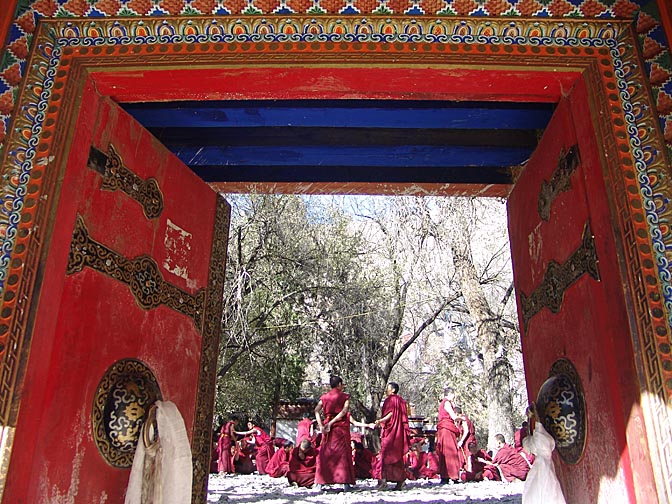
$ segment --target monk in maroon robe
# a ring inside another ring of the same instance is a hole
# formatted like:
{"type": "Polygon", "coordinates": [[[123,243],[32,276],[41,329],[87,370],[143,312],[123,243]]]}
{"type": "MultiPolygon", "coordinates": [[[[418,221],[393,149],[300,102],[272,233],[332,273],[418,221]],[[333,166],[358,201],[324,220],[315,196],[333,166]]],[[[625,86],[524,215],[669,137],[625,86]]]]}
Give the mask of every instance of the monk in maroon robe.
{"type": "Polygon", "coordinates": [[[495,437],[498,446],[498,450],[493,458],[492,463],[487,463],[484,472],[484,478],[492,480],[500,480],[503,478],[507,481],[512,481],[515,479],[525,480],[529,471],[530,466],[524,457],[512,446],[506,444],[504,436],[498,433],[495,437]]]}
{"type": "Polygon", "coordinates": [[[353,455],[353,460],[355,475],[356,479],[366,479],[373,478],[373,468],[374,454],[369,449],[365,448],[361,442],[354,442],[353,455]]]}
{"type": "Polygon", "coordinates": [[[459,480],[459,471],[463,464],[463,460],[460,454],[457,443],[457,438],[461,434],[461,430],[456,423],[458,416],[454,409],[455,407],[454,402],[455,394],[453,388],[446,388],[444,391],[444,398],[441,402],[439,407],[436,440],[436,450],[439,460],[439,470],[442,483],[446,483],[450,480],[457,483],[459,480]]]}
{"type": "Polygon", "coordinates": [[[438,477],[440,473],[439,468],[439,461],[436,452],[427,452],[427,462],[426,466],[421,470],[423,477],[429,479],[433,479],[438,477]]]}
{"type": "Polygon", "coordinates": [[[391,381],[387,386],[386,392],[387,396],[382,406],[382,417],[376,421],[374,425],[382,427],[381,438],[380,460],[381,468],[378,489],[385,489],[387,481],[396,482],[395,490],[401,490],[405,484],[406,476],[406,471],[404,458],[409,449],[410,431],[408,421],[408,413],[406,401],[398,395],[399,385],[391,381]]]}
{"type": "Polygon", "coordinates": [[[234,430],[240,420],[233,416],[232,419],[221,428],[217,449],[218,455],[218,473],[235,473],[233,458],[232,448],[238,440],[234,430]]]}
{"type": "Polygon", "coordinates": [[[344,484],[347,491],[349,485],[355,484],[355,477],[352,459],[352,453],[350,433],[350,416],[349,411],[350,395],[343,392],[344,383],[339,376],[332,376],[330,380],[331,390],[322,395],[315,409],[315,415],[319,429],[322,433],[322,437],[317,462],[315,481],[318,485],[331,484],[344,484]]]}
{"type": "Polygon", "coordinates": [[[269,434],[265,432],[262,428],[251,422],[247,422],[248,430],[244,432],[237,432],[237,434],[246,436],[246,441],[253,446],[253,456],[256,468],[260,475],[266,474],[266,465],[274,453],[274,449],[273,442],[269,434]]]}
{"type": "Polygon", "coordinates": [[[309,417],[305,417],[300,421],[299,421],[297,426],[296,445],[299,445],[303,439],[308,439],[313,441],[312,428],[312,421],[309,417]]]}
{"type": "Polygon", "coordinates": [[[411,444],[411,447],[406,457],[407,478],[410,480],[416,480],[422,477],[421,472],[427,461],[426,453],[423,452],[421,448],[421,443],[416,442],[411,444]]]}
{"type": "Polygon", "coordinates": [[[284,445],[275,452],[266,465],[265,470],[268,475],[273,478],[279,478],[287,475],[289,471],[289,461],[290,455],[294,446],[291,441],[285,441],[284,445]]]}
{"type": "Polygon", "coordinates": [[[492,461],[491,457],[483,450],[479,448],[477,442],[473,442],[468,445],[469,455],[465,463],[464,470],[461,474],[462,481],[482,481],[484,478],[484,473],[487,463],[492,461]]]}
{"type": "Polygon", "coordinates": [[[289,459],[289,469],[287,477],[290,484],[294,483],[301,487],[311,488],[315,482],[316,467],[318,451],[314,449],[310,440],[304,439],[299,446],[296,447],[291,451],[289,459]]]}
{"type": "Polygon", "coordinates": [[[462,410],[459,406],[455,406],[454,410],[458,416],[457,422],[458,421],[461,432],[457,445],[463,454],[465,461],[469,454],[468,447],[471,443],[477,443],[475,432],[475,427],[472,421],[462,410]]]}
{"type": "Polygon", "coordinates": [[[517,430],[514,434],[514,447],[519,451],[523,450],[522,440],[528,435],[528,422],[524,421],[521,426],[521,428],[517,430]]]}
{"type": "Polygon", "coordinates": [[[252,446],[248,443],[242,441],[238,441],[234,450],[233,462],[234,464],[235,472],[239,474],[251,474],[254,472],[253,451],[252,446]]]}
{"type": "Polygon", "coordinates": [[[514,446],[518,452],[522,454],[527,460],[530,464],[534,464],[535,455],[524,450],[522,442],[524,438],[529,435],[528,421],[523,421],[521,428],[514,433],[514,446]]]}

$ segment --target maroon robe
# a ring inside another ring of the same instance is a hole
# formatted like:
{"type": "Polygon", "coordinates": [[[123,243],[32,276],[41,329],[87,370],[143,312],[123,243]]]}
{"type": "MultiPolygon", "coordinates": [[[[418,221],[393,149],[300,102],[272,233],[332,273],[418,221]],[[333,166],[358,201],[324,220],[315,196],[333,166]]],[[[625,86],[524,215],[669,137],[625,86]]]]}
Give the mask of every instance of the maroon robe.
{"type": "Polygon", "coordinates": [[[407,474],[408,479],[412,480],[416,480],[423,477],[422,470],[426,464],[427,460],[427,454],[421,451],[412,450],[408,452],[406,460],[407,474]]]}
{"type": "Polygon", "coordinates": [[[468,433],[462,445],[462,448],[465,452],[465,458],[470,455],[467,449],[472,442],[475,443],[477,442],[475,434],[475,428],[473,423],[470,418],[463,414],[462,415],[462,433],[460,436],[464,434],[464,430],[466,429],[468,433]]]}
{"type": "Polygon", "coordinates": [[[283,448],[279,448],[274,454],[266,465],[265,470],[268,475],[273,478],[279,478],[287,475],[289,468],[289,463],[290,453],[283,448]]]}
{"type": "Polygon", "coordinates": [[[405,400],[397,394],[392,394],[387,396],[383,404],[381,418],[391,412],[393,416],[382,425],[380,457],[381,463],[381,478],[388,481],[401,482],[406,481],[406,472],[404,458],[409,449],[410,432],[408,421],[407,406],[405,400]]]}
{"type": "Polygon", "coordinates": [[[256,453],[255,462],[257,470],[260,475],[267,474],[267,466],[270,460],[275,452],[275,448],[272,440],[269,441],[258,447],[256,453]]]}
{"type": "Polygon", "coordinates": [[[438,457],[435,452],[428,452],[427,455],[427,462],[426,466],[421,471],[423,477],[425,478],[432,479],[438,477],[439,473],[439,462],[438,457]]]}
{"type": "Polygon", "coordinates": [[[528,452],[523,449],[522,440],[529,435],[528,427],[521,427],[521,429],[517,430],[514,435],[514,446],[518,452],[522,453],[526,457],[530,464],[534,464],[535,455],[528,452]]]}
{"type": "Polygon", "coordinates": [[[273,441],[269,435],[261,428],[257,426],[253,426],[251,435],[249,436],[254,439],[254,444],[256,448],[255,457],[255,463],[257,471],[261,474],[266,474],[266,465],[274,453],[274,448],[273,441]]]}
{"type": "Polygon", "coordinates": [[[305,418],[298,422],[297,429],[296,441],[295,445],[299,447],[299,445],[303,439],[308,439],[312,441],[310,431],[312,423],[311,419],[305,418]]]}
{"type": "Polygon", "coordinates": [[[491,457],[483,450],[479,450],[475,455],[470,454],[465,463],[465,470],[461,475],[462,481],[482,481],[484,477],[483,473],[486,467],[484,463],[478,460],[479,458],[484,460],[491,461],[491,457]]]}
{"type": "MultiPolygon", "coordinates": [[[[508,481],[512,481],[516,478],[521,480],[525,480],[529,471],[530,466],[520,453],[513,447],[509,445],[505,445],[498,450],[493,459],[493,463],[498,466],[504,478],[508,481]]],[[[500,475],[496,467],[490,466],[486,466],[484,475],[487,479],[500,480],[500,475]]]]}
{"type": "Polygon", "coordinates": [[[252,446],[246,443],[242,442],[236,447],[233,464],[234,463],[235,472],[239,474],[252,474],[254,471],[254,463],[252,457],[252,446]]]}
{"type": "Polygon", "coordinates": [[[354,461],[353,459],[355,476],[358,479],[367,479],[373,477],[373,467],[374,453],[364,447],[359,450],[354,450],[354,461]]]}
{"type": "Polygon", "coordinates": [[[235,440],[231,436],[231,431],[234,425],[232,421],[228,421],[221,429],[217,447],[218,457],[218,473],[234,473],[235,471],[233,463],[232,447],[235,440]]]}
{"type": "Polygon", "coordinates": [[[301,487],[312,487],[315,481],[316,465],[318,452],[313,448],[311,448],[304,453],[305,457],[302,460],[299,455],[299,447],[295,447],[291,452],[289,459],[289,470],[287,474],[288,481],[291,483],[295,483],[301,487]]]}
{"type": "Polygon", "coordinates": [[[460,435],[461,431],[445,409],[446,398],[440,403],[438,416],[439,420],[437,428],[436,440],[436,450],[439,461],[439,471],[442,479],[447,479],[458,480],[459,476],[459,471],[463,464],[457,445],[457,437],[460,435]]]}
{"type": "Polygon", "coordinates": [[[381,479],[382,477],[382,473],[381,475],[382,469],[381,458],[381,454],[380,452],[376,454],[375,454],[373,459],[372,462],[372,475],[374,479],[381,479]]]}
{"type": "MultiPolygon", "coordinates": [[[[318,456],[315,478],[315,482],[319,484],[355,484],[355,478],[354,469],[352,461],[352,453],[350,433],[350,416],[347,412],[344,417],[331,425],[329,432],[323,433],[318,456]]],[[[343,408],[350,396],[337,388],[333,388],[320,398],[323,407],[322,414],[325,420],[325,424],[335,418],[343,408]]]]}
{"type": "Polygon", "coordinates": [[[514,433],[514,446],[518,451],[522,451],[523,448],[522,441],[528,434],[528,428],[526,427],[522,427],[514,433]]]}

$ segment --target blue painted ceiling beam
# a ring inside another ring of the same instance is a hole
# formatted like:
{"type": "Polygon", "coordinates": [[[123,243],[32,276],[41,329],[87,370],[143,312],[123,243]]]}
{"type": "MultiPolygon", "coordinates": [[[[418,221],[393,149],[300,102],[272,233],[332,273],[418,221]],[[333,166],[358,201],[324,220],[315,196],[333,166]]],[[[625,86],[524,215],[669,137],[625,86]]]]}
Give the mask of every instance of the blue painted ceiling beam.
{"type": "Polygon", "coordinates": [[[528,158],[531,152],[531,148],[503,147],[491,149],[476,147],[448,146],[444,147],[428,146],[402,145],[401,146],[369,147],[359,147],[343,146],[328,149],[320,146],[266,147],[218,147],[214,146],[202,147],[177,147],[174,152],[183,162],[193,168],[200,165],[243,166],[297,166],[318,167],[322,165],[329,166],[408,167],[437,167],[508,166],[520,164],[528,158]]]}
{"type": "Polygon", "coordinates": [[[315,101],[302,100],[298,101],[257,101],[253,102],[235,101],[151,103],[125,104],[124,108],[147,128],[156,128],[180,126],[205,128],[212,127],[288,127],[292,126],[350,128],[452,128],[471,129],[544,129],[554,110],[554,104],[539,103],[531,104],[484,102],[448,102],[348,100],[315,101]]]}
{"type": "Polygon", "coordinates": [[[500,166],[472,167],[468,169],[461,167],[448,168],[442,167],[409,167],[329,166],[310,167],[302,166],[261,166],[257,165],[249,167],[231,166],[210,166],[205,165],[192,167],[195,173],[205,181],[214,183],[223,181],[252,183],[314,183],[329,182],[391,184],[397,183],[412,184],[436,183],[441,184],[484,184],[484,179],[489,184],[509,185],[512,181],[511,170],[500,166]]]}
{"type": "Polygon", "coordinates": [[[124,108],[206,182],[293,182],[452,183],[507,185],[512,184],[511,167],[525,162],[535,150],[540,133],[546,126],[553,112],[554,104],[522,103],[368,100],[231,101],[124,104],[124,108]]]}

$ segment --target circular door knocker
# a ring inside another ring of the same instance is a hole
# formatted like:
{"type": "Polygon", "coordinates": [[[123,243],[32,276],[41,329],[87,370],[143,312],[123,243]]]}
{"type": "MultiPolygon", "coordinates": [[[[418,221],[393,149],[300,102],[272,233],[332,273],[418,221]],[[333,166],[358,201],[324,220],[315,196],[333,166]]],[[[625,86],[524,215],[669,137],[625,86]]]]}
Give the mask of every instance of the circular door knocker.
{"type": "Polygon", "coordinates": [[[546,429],[555,439],[556,449],[563,461],[569,464],[577,464],[584,451],[586,439],[586,420],[585,399],[580,378],[573,364],[568,359],[560,358],[551,367],[548,378],[542,385],[538,393],[536,406],[539,419],[546,429]]]}
{"type": "Polygon", "coordinates": [[[151,405],[162,398],[158,382],[148,366],[136,359],[123,359],[116,362],[106,371],[99,384],[94,399],[92,418],[93,436],[99,451],[108,464],[121,468],[129,468],[132,464],[142,425],[146,419],[151,405]]]}

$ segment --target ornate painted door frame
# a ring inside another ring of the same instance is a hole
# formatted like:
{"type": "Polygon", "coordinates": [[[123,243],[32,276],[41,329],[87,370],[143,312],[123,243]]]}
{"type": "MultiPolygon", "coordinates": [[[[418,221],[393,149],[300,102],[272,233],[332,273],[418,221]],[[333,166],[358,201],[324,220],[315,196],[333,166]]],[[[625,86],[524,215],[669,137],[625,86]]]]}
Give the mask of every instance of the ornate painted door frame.
{"type": "MultiPolygon", "coordinates": [[[[672,257],[669,198],[672,192],[667,156],[632,29],[627,23],[536,19],[449,18],[293,16],[287,17],[169,18],[43,21],[38,30],[2,167],[2,193],[11,211],[0,259],[7,279],[0,318],[1,369],[0,418],[6,427],[4,462],[11,461],[11,429],[20,421],[20,400],[30,349],[32,323],[40,288],[40,271],[49,254],[49,203],[58,197],[58,181],[71,140],[67,135],[78,106],[77,94],[87,82],[94,82],[99,92],[119,101],[150,101],[174,99],[264,98],[347,98],[516,100],[557,102],[577,78],[585,79],[588,90],[588,108],[603,152],[602,171],[610,191],[610,207],[627,302],[642,405],[646,447],[653,462],[659,498],[672,500],[672,362],[670,330],[672,307],[672,281],[669,264],[672,257]]],[[[204,429],[193,443],[198,457],[209,458],[209,404],[196,414],[204,429]]],[[[207,471],[196,475],[195,497],[205,491],[207,471]]]]}

